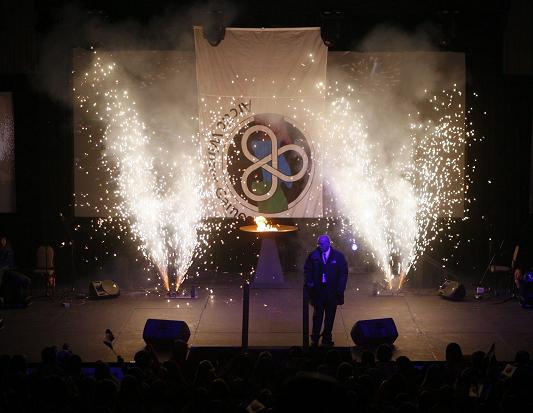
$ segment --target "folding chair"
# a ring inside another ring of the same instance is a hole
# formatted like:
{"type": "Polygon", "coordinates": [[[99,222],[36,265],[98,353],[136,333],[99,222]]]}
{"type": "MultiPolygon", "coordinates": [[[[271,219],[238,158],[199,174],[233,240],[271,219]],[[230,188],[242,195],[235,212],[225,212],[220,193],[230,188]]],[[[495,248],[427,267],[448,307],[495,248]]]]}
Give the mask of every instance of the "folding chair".
{"type": "Polygon", "coordinates": [[[45,290],[45,296],[53,296],[55,292],[56,280],[56,275],[54,267],[54,251],[52,247],[48,245],[46,246],[43,245],[38,247],[36,255],[36,268],[34,269],[34,273],[39,274],[44,286],[45,290]]]}

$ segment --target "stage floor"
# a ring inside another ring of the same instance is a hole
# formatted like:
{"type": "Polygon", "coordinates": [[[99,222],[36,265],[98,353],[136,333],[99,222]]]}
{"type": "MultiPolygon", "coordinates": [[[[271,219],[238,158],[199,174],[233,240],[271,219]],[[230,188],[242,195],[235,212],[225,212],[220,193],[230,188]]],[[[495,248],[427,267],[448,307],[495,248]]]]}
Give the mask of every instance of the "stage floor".
{"type": "MultiPolygon", "coordinates": [[[[0,354],[25,354],[29,361],[39,361],[41,348],[66,343],[85,361],[115,361],[115,355],[102,343],[105,329],[110,328],[116,337],[115,350],[127,361],[132,360],[135,352],[143,348],[142,332],[147,318],[185,320],[191,329],[190,345],[194,347],[217,346],[239,347],[241,343],[242,295],[239,278],[233,275],[208,273],[192,280],[199,286],[199,299],[168,300],[142,291],[126,290],[116,299],[104,300],[70,299],[70,306],[65,307],[58,291],[56,300],[38,299],[27,309],[2,309],[0,315],[4,320],[4,328],[0,332],[0,354]]],[[[406,355],[413,360],[443,360],[445,347],[450,342],[458,342],[466,354],[479,350],[487,351],[492,343],[496,343],[496,355],[499,360],[512,360],[517,350],[523,349],[533,352],[533,310],[522,309],[515,299],[502,303],[502,298],[474,300],[470,293],[464,302],[452,302],[441,299],[436,291],[407,289],[401,295],[391,296],[371,296],[371,276],[354,274],[349,277],[344,305],[338,308],[333,334],[336,346],[351,347],[350,329],[357,320],[387,317],[394,318],[399,334],[395,347],[395,356],[406,355]]],[[[287,347],[302,344],[302,303],[301,276],[297,274],[287,274],[282,288],[250,289],[250,304],[249,347],[287,347]]]]}

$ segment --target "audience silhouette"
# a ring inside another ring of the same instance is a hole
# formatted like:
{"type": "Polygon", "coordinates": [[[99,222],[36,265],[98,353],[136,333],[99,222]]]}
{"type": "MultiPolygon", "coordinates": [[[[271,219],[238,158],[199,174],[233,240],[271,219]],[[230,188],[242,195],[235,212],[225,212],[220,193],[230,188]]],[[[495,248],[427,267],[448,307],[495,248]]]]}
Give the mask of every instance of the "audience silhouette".
{"type": "Polygon", "coordinates": [[[11,412],[166,412],[403,412],[505,412],[515,409],[530,411],[533,406],[530,391],[533,375],[533,368],[528,351],[517,351],[514,361],[497,362],[493,350],[464,355],[458,343],[447,344],[444,362],[414,362],[404,355],[394,359],[393,349],[386,345],[379,346],[375,353],[365,350],[359,360],[353,360],[349,353],[336,348],[312,348],[307,352],[297,346],[289,349],[257,352],[230,351],[224,348],[213,357],[195,360],[199,355],[190,350],[185,342],[176,341],[168,361],[160,362],[155,351],[149,347],[136,353],[132,363],[117,362],[110,365],[100,361],[87,364],[65,344],[60,351],[54,346],[45,347],[41,353],[41,363],[29,365],[22,355],[0,355],[0,411],[11,412]]]}

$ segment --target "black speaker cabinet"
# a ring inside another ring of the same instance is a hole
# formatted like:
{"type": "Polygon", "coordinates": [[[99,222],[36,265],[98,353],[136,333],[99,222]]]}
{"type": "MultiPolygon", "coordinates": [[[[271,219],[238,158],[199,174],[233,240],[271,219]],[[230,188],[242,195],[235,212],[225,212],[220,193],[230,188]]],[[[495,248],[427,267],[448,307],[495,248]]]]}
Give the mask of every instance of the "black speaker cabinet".
{"type": "Polygon", "coordinates": [[[381,319],[359,320],[354,325],[351,330],[351,337],[355,344],[359,346],[375,346],[381,344],[388,344],[392,345],[398,337],[398,332],[393,319],[391,318],[383,318],[381,319]]]}
{"type": "Polygon", "coordinates": [[[93,299],[117,298],[120,294],[120,289],[118,285],[115,281],[111,280],[103,280],[99,281],[91,281],[89,285],[89,298],[93,299]]]}
{"type": "Polygon", "coordinates": [[[456,281],[447,280],[439,287],[439,295],[444,298],[455,301],[462,301],[465,297],[466,293],[464,285],[456,281]]]}
{"type": "Polygon", "coordinates": [[[521,305],[525,308],[529,308],[533,307],[533,274],[530,270],[523,278],[520,282],[518,293],[518,297],[521,305]]]}
{"type": "Polygon", "coordinates": [[[156,347],[161,347],[170,348],[175,340],[179,339],[187,343],[191,334],[188,326],[185,321],[177,320],[147,319],[143,333],[143,338],[146,343],[156,347]]]}

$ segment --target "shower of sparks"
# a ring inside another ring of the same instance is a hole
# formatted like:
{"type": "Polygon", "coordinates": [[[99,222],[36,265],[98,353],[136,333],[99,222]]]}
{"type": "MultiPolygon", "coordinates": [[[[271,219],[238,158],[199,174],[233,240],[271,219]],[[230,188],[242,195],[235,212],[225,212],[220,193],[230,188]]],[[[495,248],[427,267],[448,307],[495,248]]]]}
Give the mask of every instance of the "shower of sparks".
{"type": "Polygon", "coordinates": [[[391,288],[394,278],[398,279],[398,289],[402,286],[410,269],[417,261],[431,242],[445,230],[449,229],[455,210],[463,208],[465,189],[463,178],[465,144],[473,134],[473,130],[465,131],[465,116],[461,102],[461,93],[455,86],[452,90],[442,91],[442,95],[429,98],[437,120],[424,119],[419,115],[410,117],[405,141],[396,153],[386,152],[378,136],[370,136],[359,102],[351,96],[353,89],[348,88],[345,96],[330,96],[330,105],[324,119],[325,134],[320,146],[324,164],[331,166],[324,169],[324,179],[335,195],[336,205],[343,217],[346,229],[362,236],[391,288]]]}
{"type": "Polygon", "coordinates": [[[156,132],[150,133],[144,123],[133,98],[121,83],[116,63],[110,63],[95,54],[92,67],[85,74],[79,91],[75,91],[80,107],[99,120],[102,126],[99,139],[94,144],[103,149],[100,167],[107,171],[109,178],[106,188],[106,194],[112,187],[117,202],[105,207],[108,217],[99,222],[111,221],[118,216],[121,228],[126,228],[139,243],[138,250],[157,268],[165,290],[178,289],[184,280],[194,257],[198,250],[198,241],[202,241],[201,223],[202,213],[202,178],[195,139],[178,138],[181,151],[170,153],[156,144],[156,132]]]}

